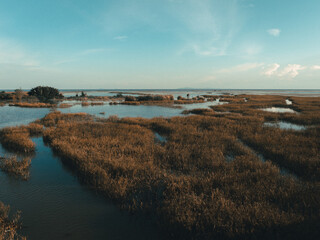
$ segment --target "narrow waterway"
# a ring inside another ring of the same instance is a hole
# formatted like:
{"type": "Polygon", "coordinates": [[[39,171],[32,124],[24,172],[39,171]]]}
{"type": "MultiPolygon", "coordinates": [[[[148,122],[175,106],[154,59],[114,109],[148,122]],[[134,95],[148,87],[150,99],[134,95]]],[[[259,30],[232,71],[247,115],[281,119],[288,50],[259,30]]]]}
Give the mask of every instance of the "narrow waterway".
{"type": "MultiPolygon", "coordinates": [[[[52,239],[163,239],[155,221],[150,219],[146,216],[137,216],[131,215],[125,211],[121,211],[116,205],[85,185],[80,184],[77,178],[71,170],[64,166],[60,159],[53,154],[51,149],[43,143],[42,138],[32,138],[36,145],[36,153],[32,161],[30,177],[29,181],[22,181],[9,176],[0,171],[0,201],[10,205],[13,211],[18,210],[22,211],[23,230],[20,232],[29,239],[33,240],[52,239]]],[[[6,150],[0,147],[0,155],[9,154],[6,150]]]]}

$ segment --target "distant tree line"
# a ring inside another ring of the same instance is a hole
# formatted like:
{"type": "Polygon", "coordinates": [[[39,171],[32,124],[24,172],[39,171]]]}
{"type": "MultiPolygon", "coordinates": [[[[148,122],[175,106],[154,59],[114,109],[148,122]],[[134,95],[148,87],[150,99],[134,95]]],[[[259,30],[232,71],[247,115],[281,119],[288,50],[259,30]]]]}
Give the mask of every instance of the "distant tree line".
{"type": "Polygon", "coordinates": [[[23,98],[24,99],[31,99],[31,97],[36,97],[39,101],[43,102],[47,102],[52,100],[55,99],[62,99],[64,96],[60,93],[58,89],[52,87],[44,86],[38,86],[36,87],[31,89],[28,93],[24,92],[21,88],[19,89],[14,90],[14,92],[9,92],[1,91],[0,94],[0,100],[5,100],[14,101],[18,100],[21,102],[23,98]]]}

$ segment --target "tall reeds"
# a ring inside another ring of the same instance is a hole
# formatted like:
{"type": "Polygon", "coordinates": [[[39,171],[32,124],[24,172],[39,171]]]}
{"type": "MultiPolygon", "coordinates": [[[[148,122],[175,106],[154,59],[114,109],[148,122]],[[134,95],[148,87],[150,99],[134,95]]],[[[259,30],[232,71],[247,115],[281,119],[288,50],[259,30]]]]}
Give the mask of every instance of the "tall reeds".
{"type": "Polygon", "coordinates": [[[29,108],[49,108],[56,107],[56,104],[44,103],[39,102],[33,103],[22,102],[18,103],[12,103],[8,105],[11,106],[20,107],[29,108]]]}
{"type": "Polygon", "coordinates": [[[0,239],[3,240],[26,240],[26,238],[20,235],[19,235],[17,231],[19,230],[21,226],[20,218],[20,212],[17,212],[12,218],[9,216],[10,211],[10,207],[5,205],[0,201],[0,239]]]}
{"type": "Polygon", "coordinates": [[[318,128],[300,133],[290,131],[286,133],[268,130],[262,126],[265,115],[243,115],[173,117],[169,119],[159,118],[150,119],[136,118],[110,119],[93,121],[88,115],[75,115],[56,113],[50,113],[40,121],[48,127],[44,132],[44,138],[50,145],[64,160],[68,164],[74,168],[82,179],[116,201],[123,207],[132,211],[149,211],[160,216],[161,226],[167,229],[174,238],[210,239],[215,238],[231,239],[238,238],[275,238],[280,237],[284,239],[319,237],[320,207],[319,185],[316,177],[305,177],[311,173],[307,168],[314,167],[313,176],[318,176],[320,169],[310,164],[318,155],[316,142],[307,145],[307,141],[315,141],[319,135],[318,128]],[[267,155],[267,161],[263,162],[253,153],[239,143],[238,138],[254,143],[265,148],[254,147],[263,154],[276,148],[276,154],[282,154],[283,163],[274,155],[267,155]],[[288,167],[284,162],[291,163],[291,170],[297,173],[298,179],[281,175],[279,166],[288,167]],[[167,142],[158,145],[154,139],[154,131],[166,137],[167,142]],[[295,165],[294,153],[298,155],[299,164],[295,165]],[[225,159],[230,155],[234,158],[231,162],[225,159]],[[282,145],[280,140],[282,136],[286,139],[282,145]],[[292,139],[296,144],[289,144],[292,139]]]}
{"type": "Polygon", "coordinates": [[[31,162],[31,158],[26,157],[21,160],[18,160],[16,156],[11,156],[13,157],[4,158],[6,157],[0,157],[0,169],[5,172],[15,177],[20,178],[23,180],[28,180],[30,176],[30,170],[31,162]]]}
{"type": "Polygon", "coordinates": [[[30,153],[35,151],[35,145],[30,138],[30,133],[28,129],[24,127],[9,127],[0,130],[0,141],[3,146],[10,149],[14,151],[25,153],[30,153]]]}

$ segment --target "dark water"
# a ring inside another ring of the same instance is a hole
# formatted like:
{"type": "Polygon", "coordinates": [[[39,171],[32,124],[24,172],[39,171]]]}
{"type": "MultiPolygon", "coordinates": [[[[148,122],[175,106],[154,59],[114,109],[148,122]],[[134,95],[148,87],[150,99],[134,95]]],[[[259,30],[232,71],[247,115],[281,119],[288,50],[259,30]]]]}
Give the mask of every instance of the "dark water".
{"type": "MultiPolygon", "coordinates": [[[[35,156],[32,161],[31,173],[29,181],[22,181],[8,176],[0,171],[0,200],[6,204],[10,204],[13,210],[18,209],[22,211],[23,223],[22,234],[33,240],[40,239],[161,239],[161,235],[154,221],[145,216],[134,216],[120,210],[111,202],[87,186],[80,184],[76,176],[62,164],[59,158],[54,156],[50,148],[44,145],[42,138],[34,138],[37,148],[35,156]]],[[[4,149],[0,147],[0,154],[8,153],[4,149]]]]}

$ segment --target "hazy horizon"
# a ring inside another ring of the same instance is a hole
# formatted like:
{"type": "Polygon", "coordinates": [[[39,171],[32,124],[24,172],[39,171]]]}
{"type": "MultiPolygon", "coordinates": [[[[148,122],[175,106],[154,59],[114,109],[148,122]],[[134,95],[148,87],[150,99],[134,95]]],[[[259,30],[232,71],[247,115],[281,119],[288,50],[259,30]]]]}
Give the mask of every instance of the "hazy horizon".
{"type": "Polygon", "coordinates": [[[166,0],[108,1],[98,0],[93,3],[84,0],[30,1],[0,1],[0,89],[29,89],[38,85],[51,86],[61,89],[177,89],[185,88],[204,89],[296,89],[320,89],[320,47],[318,43],[320,38],[320,22],[319,16],[320,2],[316,0],[298,1],[216,0],[166,0]]]}

